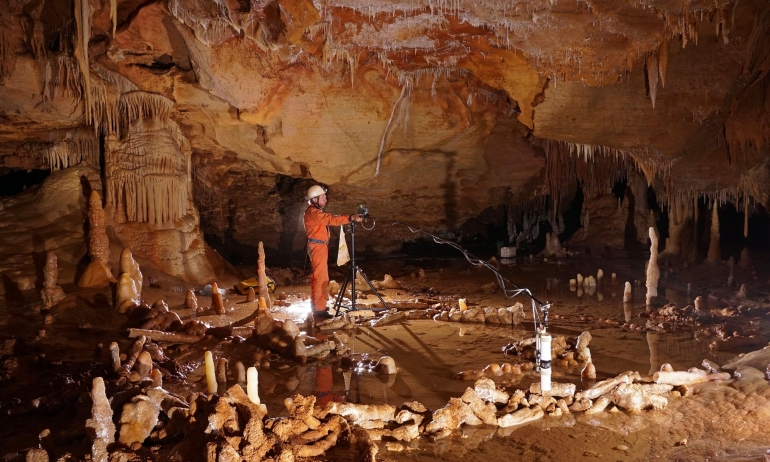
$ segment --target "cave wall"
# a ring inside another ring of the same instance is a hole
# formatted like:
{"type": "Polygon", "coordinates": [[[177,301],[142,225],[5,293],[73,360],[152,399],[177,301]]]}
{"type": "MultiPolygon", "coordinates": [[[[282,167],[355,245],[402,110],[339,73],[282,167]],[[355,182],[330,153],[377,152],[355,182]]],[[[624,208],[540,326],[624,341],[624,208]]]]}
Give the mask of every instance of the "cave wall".
{"type": "MultiPolygon", "coordinates": [[[[696,198],[733,204],[750,212],[768,200],[768,90],[770,7],[764,1],[672,2],[653,4],[612,0],[598,4],[541,1],[509,6],[497,1],[448,3],[281,0],[249,4],[187,0],[156,2],[116,1],[114,18],[107,1],[0,2],[0,168],[58,170],[82,163],[93,166],[110,182],[110,152],[120,157],[133,149],[126,140],[138,119],[124,112],[125,101],[140,93],[166,100],[161,118],[148,117],[144,132],[174,129],[189,145],[187,181],[187,196],[165,222],[203,236],[226,257],[249,264],[260,240],[273,258],[294,261],[302,254],[303,240],[294,215],[301,214],[303,190],[315,181],[330,187],[330,212],[350,213],[362,202],[380,219],[378,227],[360,237],[362,244],[378,250],[397,249],[413,233],[386,223],[396,220],[450,233],[489,207],[533,207],[531,217],[557,216],[579,183],[589,204],[607,191],[606,180],[642,174],[664,207],[689,205],[696,198]],[[151,126],[160,118],[164,127],[151,126]]],[[[155,233],[157,222],[124,216],[117,203],[112,212],[123,229],[141,228],[155,233]]],[[[180,251],[147,244],[146,239],[134,243],[147,253],[180,251]]]]}

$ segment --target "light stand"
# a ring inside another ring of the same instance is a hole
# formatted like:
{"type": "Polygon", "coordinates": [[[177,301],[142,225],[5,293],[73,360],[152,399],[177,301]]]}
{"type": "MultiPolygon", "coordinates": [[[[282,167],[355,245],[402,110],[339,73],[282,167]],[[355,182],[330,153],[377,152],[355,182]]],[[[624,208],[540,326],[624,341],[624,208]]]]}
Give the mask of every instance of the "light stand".
{"type": "Polygon", "coordinates": [[[385,309],[390,309],[384,300],[371,283],[366,276],[356,264],[355,253],[355,236],[356,222],[352,221],[349,226],[351,239],[350,254],[350,267],[348,273],[345,278],[338,294],[334,306],[335,312],[334,317],[339,316],[341,308],[345,312],[356,311],[356,275],[360,274],[362,278],[382,303],[385,309]],[[351,285],[351,290],[350,305],[348,306],[342,304],[343,297],[347,288],[349,282],[351,285]]]}

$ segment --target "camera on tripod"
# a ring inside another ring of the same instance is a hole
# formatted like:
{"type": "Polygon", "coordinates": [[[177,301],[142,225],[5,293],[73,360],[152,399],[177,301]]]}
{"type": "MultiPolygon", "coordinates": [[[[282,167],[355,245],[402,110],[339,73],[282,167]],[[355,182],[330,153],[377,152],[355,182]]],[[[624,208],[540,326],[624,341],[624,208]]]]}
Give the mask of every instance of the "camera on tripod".
{"type": "Polygon", "coordinates": [[[368,216],[369,212],[368,207],[367,207],[363,205],[359,205],[356,213],[361,215],[364,218],[368,216]]]}

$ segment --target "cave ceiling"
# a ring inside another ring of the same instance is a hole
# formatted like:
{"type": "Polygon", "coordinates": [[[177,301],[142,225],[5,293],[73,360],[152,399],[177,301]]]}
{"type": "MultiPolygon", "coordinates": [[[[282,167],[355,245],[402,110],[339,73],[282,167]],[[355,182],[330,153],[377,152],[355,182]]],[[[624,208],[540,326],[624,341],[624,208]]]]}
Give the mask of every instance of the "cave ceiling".
{"type": "Polygon", "coordinates": [[[236,233],[245,233],[250,219],[231,210],[240,204],[253,215],[262,214],[279,232],[285,219],[276,215],[277,194],[287,191],[264,175],[298,179],[297,192],[312,180],[330,185],[337,210],[365,201],[383,216],[412,219],[419,224],[448,230],[490,206],[522,204],[567,187],[548,183],[559,156],[580,156],[588,163],[620,158],[640,172],[663,200],[690,200],[699,195],[724,200],[768,201],[767,161],[770,132],[770,7],[765,1],[615,0],[590,1],[416,0],[253,0],[87,1],[1,0],[0,5],[0,158],[5,168],[58,168],[82,161],[99,162],[93,144],[125,145],[139,118],[131,112],[169,117],[161,126],[189,141],[191,192],[214,235],[241,223],[236,233]],[[251,202],[237,197],[250,192],[251,202]]]}

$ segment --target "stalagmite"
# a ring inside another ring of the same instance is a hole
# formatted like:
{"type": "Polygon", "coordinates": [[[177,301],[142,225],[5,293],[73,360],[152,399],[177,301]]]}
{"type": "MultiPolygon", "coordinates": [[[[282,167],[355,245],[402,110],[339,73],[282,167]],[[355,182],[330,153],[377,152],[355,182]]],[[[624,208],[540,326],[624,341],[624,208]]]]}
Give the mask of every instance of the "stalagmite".
{"type": "Polygon", "coordinates": [[[651,242],[650,253],[651,251],[650,259],[647,266],[646,277],[646,284],[647,290],[646,301],[646,305],[650,306],[654,297],[658,296],[657,287],[660,274],[657,262],[658,256],[658,238],[654,228],[650,227],[649,230],[649,234],[651,242]]]}
{"type": "Polygon", "coordinates": [[[744,247],[741,252],[741,255],[738,264],[738,266],[745,269],[745,268],[749,268],[751,264],[751,259],[749,253],[748,247],[744,247]]]}
{"type": "Polygon", "coordinates": [[[591,362],[591,356],[590,349],[587,347],[592,339],[592,335],[587,331],[580,333],[577,339],[575,350],[577,354],[576,359],[581,362],[591,362]]]}
{"type": "Polygon", "coordinates": [[[247,291],[247,297],[246,302],[248,303],[252,303],[256,301],[256,295],[253,287],[249,287],[247,291]]]}
{"type": "Polygon", "coordinates": [[[212,354],[210,351],[206,351],[204,356],[205,370],[205,374],[207,386],[207,394],[216,394],[218,388],[215,371],[215,367],[212,354]]]}
{"type": "Polygon", "coordinates": [[[128,273],[123,273],[120,277],[118,284],[116,295],[116,305],[120,313],[125,313],[130,306],[138,305],[140,302],[140,294],[135,282],[128,273]]]}
{"type": "Polygon", "coordinates": [[[88,241],[89,255],[92,260],[86,268],[78,281],[78,287],[104,287],[112,283],[117,282],[113,276],[110,267],[109,241],[106,233],[104,221],[104,213],[101,203],[101,197],[97,191],[92,191],[89,200],[88,210],[89,226],[88,241]]]}
{"type": "Polygon", "coordinates": [[[162,388],[162,374],[159,369],[155,368],[153,368],[149,376],[151,378],[153,385],[151,385],[155,388],[162,388]]]}
{"type": "Polygon", "coordinates": [[[108,446],[114,443],[115,439],[116,427],[112,419],[114,415],[106,395],[104,380],[100,377],[94,377],[92,384],[91,396],[92,404],[91,418],[86,421],[86,426],[87,432],[92,440],[91,451],[91,460],[95,462],[106,462],[110,459],[108,450],[108,446]]]}
{"type": "Polygon", "coordinates": [[[697,312],[701,312],[705,310],[704,301],[703,297],[699,296],[694,299],[694,310],[697,312]]]}
{"type": "Polygon", "coordinates": [[[118,344],[116,342],[112,342],[109,347],[112,367],[113,372],[117,372],[121,369],[121,364],[119,348],[118,344]]]}
{"type": "Polygon", "coordinates": [[[226,313],[225,312],[222,295],[219,290],[217,283],[213,281],[212,286],[212,296],[211,294],[212,302],[212,307],[218,315],[222,315],[226,313]]]}
{"type": "Polygon", "coordinates": [[[597,283],[600,283],[603,278],[603,274],[604,275],[602,268],[597,271],[596,279],[597,283]]]}
{"type": "Polygon", "coordinates": [[[582,274],[578,273],[576,277],[576,282],[578,287],[582,287],[584,282],[584,278],[582,274]]]}
{"type": "Polygon", "coordinates": [[[228,359],[224,358],[218,358],[216,365],[216,379],[218,383],[227,384],[228,359]]]}
{"type": "Polygon", "coordinates": [[[712,209],[712,218],[710,232],[710,242],[707,257],[707,261],[711,263],[717,263],[721,261],[720,232],[719,227],[718,204],[715,202],[712,209]]]}
{"type": "Polygon", "coordinates": [[[198,308],[197,299],[193,290],[188,288],[185,299],[185,307],[187,310],[191,310],[194,316],[198,308]]]}
{"type": "Polygon", "coordinates": [[[152,358],[149,353],[144,349],[138,356],[136,361],[134,370],[138,373],[140,380],[148,377],[152,369],[152,358]]]}
{"type": "Polygon", "coordinates": [[[595,367],[592,362],[588,361],[584,367],[581,372],[581,379],[588,380],[595,380],[596,378],[596,371],[595,367]]]}
{"type": "Polygon", "coordinates": [[[260,240],[258,247],[258,274],[259,292],[259,296],[265,300],[268,309],[272,308],[272,301],[270,297],[269,292],[267,285],[267,281],[265,261],[265,256],[263,243],[260,240]]]}
{"type": "Polygon", "coordinates": [[[626,280],[624,288],[623,300],[624,304],[632,301],[632,291],[631,284],[628,280],[627,282],[626,280]]]}
{"type": "Polygon", "coordinates": [[[617,277],[616,273],[613,272],[611,275],[611,284],[614,285],[617,283],[617,277]]]}
{"type": "Polygon", "coordinates": [[[58,268],[56,255],[49,250],[46,254],[46,263],[43,272],[44,279],[43,284],[43,288],[41,291],[41,297],[44,303],[45,308],[50,308],[64,298],[64,293],[62,289],[58,284],[58,268]]]}
{"type": "Polygon", "coordinates": [[[254,404],[258,405],[261,404],[258,389],[258,370],[254,367],[250,367],[247,371],[247,394],[250,401],[254,404]]]}
{"type": "Polygon", "coordinates": [[[246,370],[244,365],[241,361],[237,361],[235,365],[236,373],[236,378],[238,385],[242,385],[246,384],[246,370]]]}
{"type": "Polygon", "coordinates": [[[744,197],[744,227],[743,232],[744,238],[748,238],[749,226],[749,202],[748,197],[744,197]]]}
{"type": "Polygon", "coordinates": [[[144,281],[144,277],[139,269],[139,265],[129,249],[125,248],[120,254],[120,271],[121,275],[126,274],[130,277],[136,287],[137,296],[142,294],[142,285],[144,281]]]}

